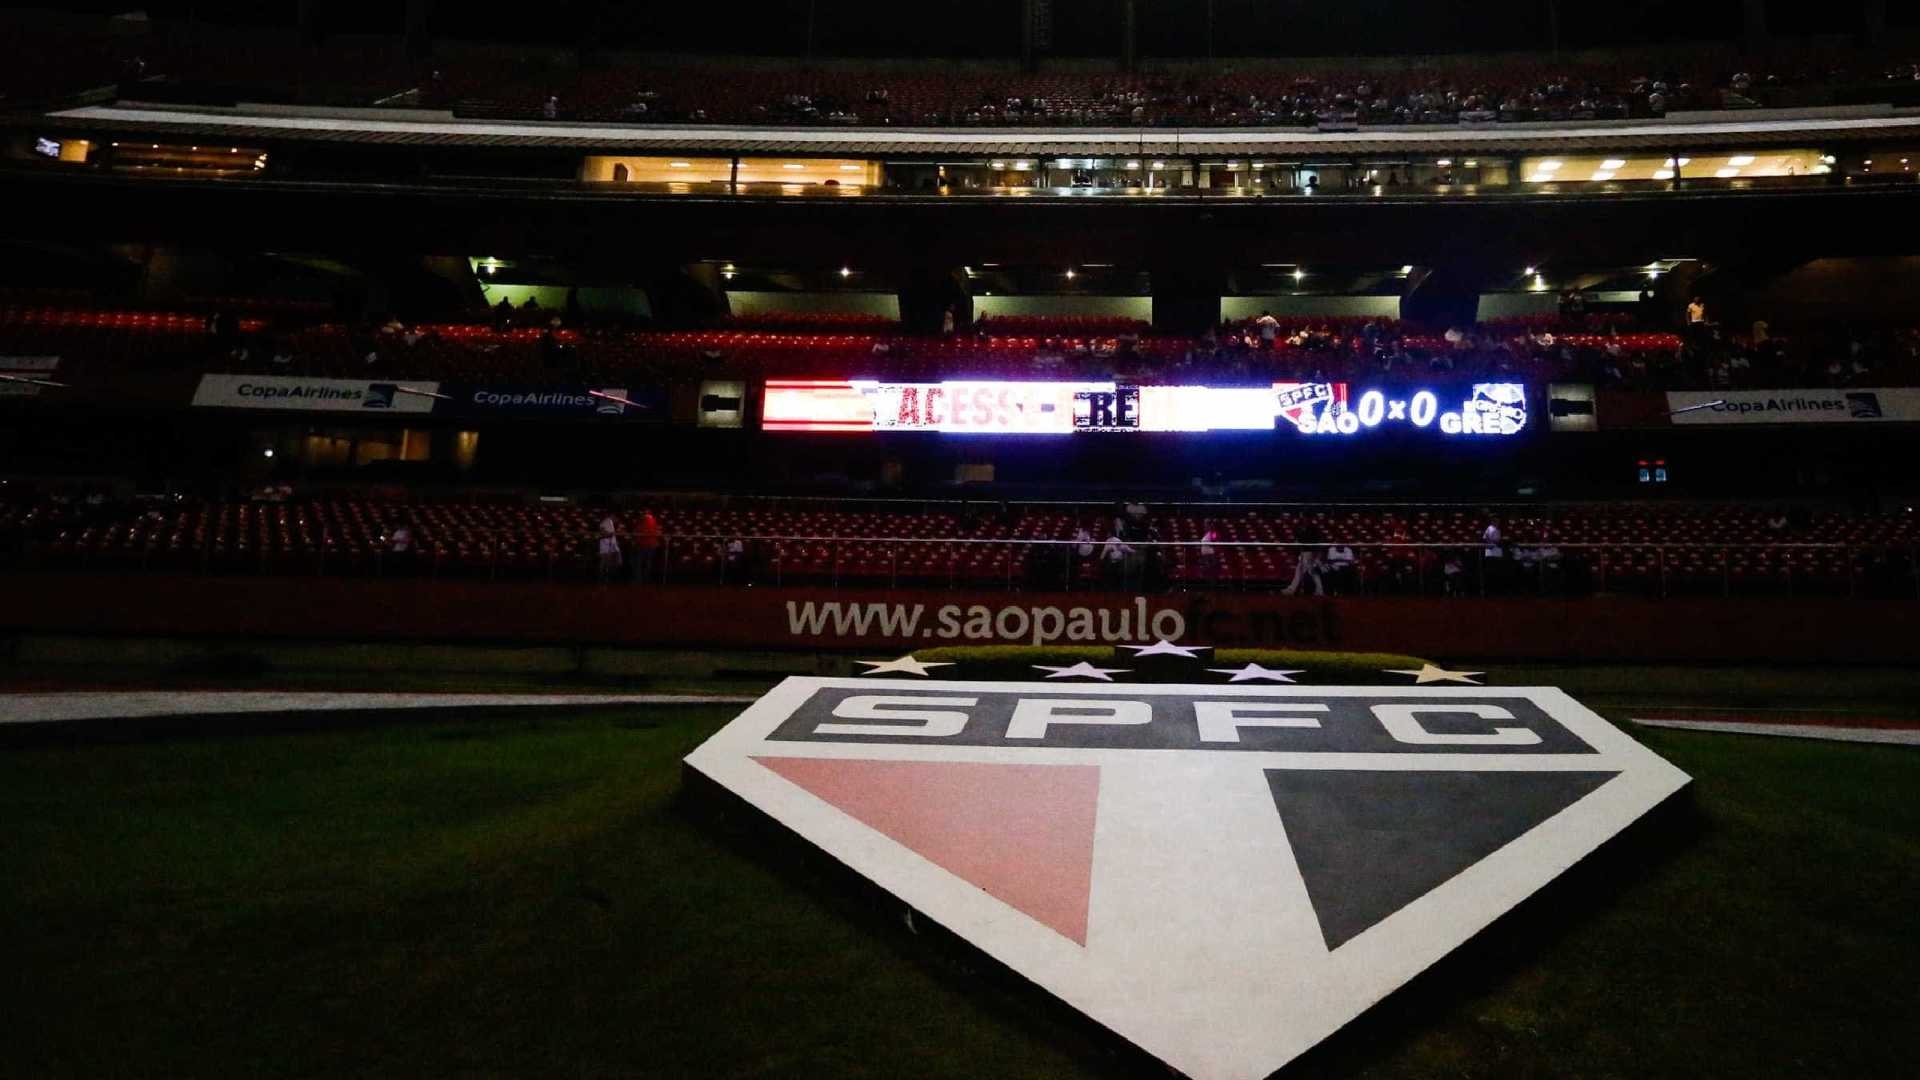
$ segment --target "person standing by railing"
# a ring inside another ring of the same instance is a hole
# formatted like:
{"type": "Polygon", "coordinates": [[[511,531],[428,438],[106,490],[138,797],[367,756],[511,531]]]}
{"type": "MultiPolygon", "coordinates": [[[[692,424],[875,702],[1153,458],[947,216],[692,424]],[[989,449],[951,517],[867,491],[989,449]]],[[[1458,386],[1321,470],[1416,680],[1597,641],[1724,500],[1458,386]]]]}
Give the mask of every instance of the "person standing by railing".
{"type": "Polygon", "coordinates": [[[633,582],[646,584],[652,580],[655,559],[661,544],[662,531],[659,522],[649,509],[642,508],[634,530],[633,582]]]}
{"type": "Polygon", "coordinates": [[[617,526],[613,516],[610,512],[600,523],[597,550],[599,577],[602,583],[610,583],[616,579],[621,568],[623,557],[617,534],[617,526]]]}
{"type": "Polygon", "coordinates": [[[1219,541],[1219,533],[1211,518],[1202,521],[1202,532],[1198,549],[1198,568],[1200,578],[1206,583],[1208,588],[1217,588],[1220,568],[1219,556],[1215,546],[1219,541]]]}

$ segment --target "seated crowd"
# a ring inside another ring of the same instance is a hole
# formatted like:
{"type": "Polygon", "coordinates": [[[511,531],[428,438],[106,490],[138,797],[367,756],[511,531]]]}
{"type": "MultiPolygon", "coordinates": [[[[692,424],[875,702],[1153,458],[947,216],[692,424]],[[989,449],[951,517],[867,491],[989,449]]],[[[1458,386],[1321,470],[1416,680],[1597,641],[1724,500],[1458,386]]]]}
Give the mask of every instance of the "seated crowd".
{"type": "Polygon", "coordinates": [[[1826,104],[1836,89],[1915,81],[1920,71],[1911,54],[1828,46],[1780,45],[1767,53],[1745,54],[1725,44],[1561,59],[1529,54],[1356,63],[1249,58],[1211,63],[1165,62],[1137,75],[1057,72],[1022,73],[993,65],[941,65],[935,71],[849,62],[800,65],[741,59],[665,61],[605,53],[571,56],[540,49],[511,51],[443,48],[430,57],[410,56],[398,38],[337,38],[305,43],[211,24],[166,25],[163,32],[131,37],[102,22],[65,27],[59,49],[45,49],[32,33],[0,34],[0,101],[47,101],[108,85],[128,100],[154,95],[202,100],[214,89],[251,101],[358,106],[446,107],[472,116],[625,122],[916,125],[1004,125],[1283,126],[1581,121],[1664,115],[1671,110],[1826,104]]]}
{"type": "Polygon", "coordinates": [[[490,323],[376,321],[354,324],[314,320],[312,312],[214,313],[107,311],[22,305],[0,306],[0,355],[58,355],[60,378],[102,384],[129,374],[197,371],[476,382],[502,381],[620,385],[724,377],[869,377],[932,381],[955,378],[1085,378],[1146,384],[1287,381],[1576,381],[1643,389],[1895,385],[1920,383],[1920,329],[1829,325],[1778,333],[1759,321],[1743,334],[1704,320],[1679,333],[1626,314],[1521,317],[1441,330],[1385,318],[1265,315],[1211,327],[1196,338],[1154,335],[1145,324],[1104,317],[986,318],[954,334],[910,335],[876,315],[753,316],[719,329],[660,331],[545,309],[531,303],[495,309],[490,323]]]}
{"type": "Polygon", "coordinates": [[[1195,70],[1173,66],[1132,76],[1011,72],[986,68],[949,68],[924,74],[842,67],[800,70],[715,62],[636,69],[617,66],[587,71],[528,71],[516,80],[476,87],[471,81],[437,68],[420,95],[420,103],[450,106],[459,114],[479,117],[637,122],[900,126],[1347,126],[1604,120],[1662,116],[1671,111],[1817,103],[1821,89],[1915,78],[1911,60],[1846,52],[1810,52],[1762,59],[1698,49],[1685,57],[1555,63],[1533,58],[1428,60],[1384,70],[1343,69],[1326,63],[1254,61],[1195,70]]]}

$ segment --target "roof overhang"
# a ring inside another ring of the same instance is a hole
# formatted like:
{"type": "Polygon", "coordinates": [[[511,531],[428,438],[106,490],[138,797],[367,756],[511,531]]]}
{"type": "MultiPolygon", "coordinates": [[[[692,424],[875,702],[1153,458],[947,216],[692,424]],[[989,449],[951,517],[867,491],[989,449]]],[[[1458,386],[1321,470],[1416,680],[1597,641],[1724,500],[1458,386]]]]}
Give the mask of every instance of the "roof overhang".
{"type": "Polygon", "coordinates": [[[1898,110],[1883,106],[1833,110],[1713,114],[1640,121],[1363,128],[1341,132],[1289,129],[1059,128],[814,128],[708,125],[635,125],[455,119],[450,113],[374,110],[321,110],[247,106],[190,109],[114,104],[55,111],[44,118],[60,127],[146,135],[463,147],[516,147],[638,153],[812,154],[935,157],[950,155],[1105,156],[1124,155],[1174,157],[1237,155],[1291,156],[1448,153],[1489,155],[1805,144],[1920,139],[1920,109],[1898,110]]]}

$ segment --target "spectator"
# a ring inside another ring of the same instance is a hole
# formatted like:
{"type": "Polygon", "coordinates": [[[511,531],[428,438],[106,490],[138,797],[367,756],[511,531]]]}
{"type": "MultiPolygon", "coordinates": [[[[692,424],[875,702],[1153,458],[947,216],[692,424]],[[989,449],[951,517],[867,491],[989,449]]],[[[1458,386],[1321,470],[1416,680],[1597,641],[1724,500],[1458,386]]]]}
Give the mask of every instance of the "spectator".
{"type": "Polygon", "coordinates": [[[1279,326],[1278,321],[1271,315],[1270,311],[1263,310],[1261,314],[1255,321],[1259,336],[1261,349],[1270,350],[1274,348],[1279,326]]]}
{"type": "Polygon", "coordinates": [[[1219,557],[1215,546],[1219,541],[1219,532],[1210,518],[1202,521],[1202,532],[1198,549],[1198,568],[1200,579],[1204,581],[1211,587],[1217,586],[1219,574],[1219,557]]]}
{"type": "Polygon", "coordinates": [[[1482,536],[1482,588],[1497,591],[1504,581],[1507,564],[1507,553],[1499,523],[1497,518],[1491,518],[1482,536]]]}
{"type": "Polygon", "coordinates": [[[661,543],[661,526],[649,509],[642,509],[634,535],[633,580],[638,583],[647,583],[652,579],[655,557],[661,543]]]}
{"type": "Polygon", "coordinates": [[[736,536],[729,539],[724,546],[722,573],[723,581],[735,581],[744,580],[746,567],[746,550],[743,540],[736,536]]]}
{"type": "Polygon", "coordinates": [[[599,535],[597,543],[599,579],[603,584],[612,582],[617,578],[623,562],[623,556],[618,538],[616,523],[612,515],[608,513],[600,524],[599,535]]]}
{"type": "Polygon", "coordinates": [[[1308,547],[1299,550],[1293,578],[1289,585],[1282,590],[1284,595],[1295,595],[1306,579],[1311,578],[1315,596],[1324,596],[1326,592],[1323,577],[1325,566],[1324,561],[1315,548],[1308,547]]]}
{"type": "Polygon", "coordinates": [[[408,574],[414,570],[417,556],[413,533],[409,521],[403,516],[397,520],[387,537],[387,551],[385,557],[389,571],[396,574],[408,574]]]}
{"type": "Polygon", "coordinates": [[[1328,547],[1326,558],[1329,575],[1333,580],[1336,593],[1345,593],[1354,591],[1357,563],[1353,549],[1348,544],[1340,543],[1328,547]]]}
{"type": "Polygon", "coordinates": [[[1123,538],[1123,531],[1116,522],[1116,527],[1106,542],[1102,552],[1103,576],[1109,588],[1116,590],[1126,587],[1131,562],[1136,552],[1123,538]]]}

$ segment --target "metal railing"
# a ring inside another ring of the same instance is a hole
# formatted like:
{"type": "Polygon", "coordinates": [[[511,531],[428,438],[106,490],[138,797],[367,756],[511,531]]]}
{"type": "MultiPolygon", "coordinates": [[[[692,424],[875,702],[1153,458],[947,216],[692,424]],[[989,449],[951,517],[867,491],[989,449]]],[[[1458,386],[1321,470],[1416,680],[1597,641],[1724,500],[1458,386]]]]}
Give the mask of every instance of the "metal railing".
{"type": "Polygon", "coordinates": [[[318,546],[285,546],[206,536],[192,549],[157,541],[103,549],[54,541],[28,543],[0,556],[22,571],[165,572],[218,575],[415,577],[446,580],[627,582],[667,585],[794,585],[944,589],[1293,592],[1314,595],[1575,596],[1613,593],[1654,596],[1811,595],[1920,599],[1920,543],[1509,542],[1493,557],[1482,542],[1269,541],[1080,541],[1076,539],[663,534],[650,553],[623,534],[618,567],[600,566],[597,531],[560,539],[474,530],[458,541],[419,536],[416,550],[401,552],[339,542],[323,533],[318,546]]]}

